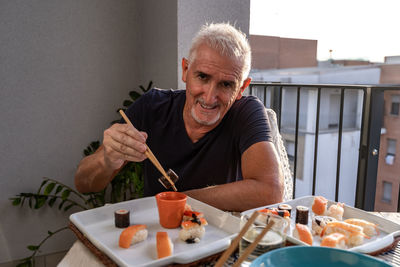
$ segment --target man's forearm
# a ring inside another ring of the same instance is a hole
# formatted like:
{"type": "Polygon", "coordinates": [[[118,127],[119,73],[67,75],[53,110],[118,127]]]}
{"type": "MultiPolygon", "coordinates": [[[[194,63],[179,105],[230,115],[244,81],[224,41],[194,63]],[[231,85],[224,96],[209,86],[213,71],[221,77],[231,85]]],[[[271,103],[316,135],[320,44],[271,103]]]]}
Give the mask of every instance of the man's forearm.
{"type": "Polygon", "coordinates": [[[191,197],[223,210],[230,211],[242,211],[254,208],[283,201],[283,190],[282,179],[273,179],[276,183],[267,184],[254,179],[246,179],[241,181],[199,189],[184,192],[191,197]]]}
{"type": "Polygon", "coordinates": [[[113,170],[106,168],[104,161],[102,158],[102,153],[97,152],[97,153],[91,155],[84,158],[80,163],[77,171],[75,177],[75,186],[78,191],[82,193],[98,192],[106,188],[109,183],[115,175],[113,170]]]}

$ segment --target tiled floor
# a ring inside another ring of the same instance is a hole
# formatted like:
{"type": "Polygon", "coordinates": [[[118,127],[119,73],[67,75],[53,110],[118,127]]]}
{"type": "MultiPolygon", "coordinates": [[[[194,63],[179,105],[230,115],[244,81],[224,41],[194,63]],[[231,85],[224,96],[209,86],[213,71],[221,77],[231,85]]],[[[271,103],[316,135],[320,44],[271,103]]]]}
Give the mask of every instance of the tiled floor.
{"type": "MultiPolygon", "coordinates": [[[[63,251],[65,252],[60,252],[36,257],[35,263],[35,267],[51,267],[58,266],[56,265],[60,262],[67,252],[68,251],[63,251]]],[[[20,262],[18,261],[12,261],[14,262],[0,263],[0,267],[14,267],[20,262]]]]}

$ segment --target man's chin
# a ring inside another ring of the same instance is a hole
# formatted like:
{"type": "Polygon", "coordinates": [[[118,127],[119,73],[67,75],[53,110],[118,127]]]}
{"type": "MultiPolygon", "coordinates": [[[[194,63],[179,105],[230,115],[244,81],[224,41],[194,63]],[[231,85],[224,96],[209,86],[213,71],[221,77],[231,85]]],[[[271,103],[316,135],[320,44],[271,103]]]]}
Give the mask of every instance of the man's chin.
{"type": "Polygon", "coordinates": [[[220,113],[219,113],[215,115],[211,118],[201,118],[205,116],[197,116],[197,115],[193,109],[192,112],[192,118],[198,123],[205,126],[211,126],[215,124],[219,121],[220,117],[220,113]]]}

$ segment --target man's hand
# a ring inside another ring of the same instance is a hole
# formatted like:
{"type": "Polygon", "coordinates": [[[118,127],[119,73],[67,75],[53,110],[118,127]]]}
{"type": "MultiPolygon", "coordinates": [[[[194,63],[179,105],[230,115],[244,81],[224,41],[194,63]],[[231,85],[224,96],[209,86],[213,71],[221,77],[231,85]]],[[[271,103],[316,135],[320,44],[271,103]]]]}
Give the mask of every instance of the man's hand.
{"type": "Polygon", "coordinates": [[[104,151],[104,161],[107,167],[111,168],[113,170],[118,169],[122,166],[125,161],[129,161],[140,162],[147,158],[146,157],[145,152],[147,148],[145,144],[147,137],[147,133],[143,132],[140,132],[135,128],[127,124],[115,124],[111,126],[111,127],[104,131],[103,141],[104,151]]]}

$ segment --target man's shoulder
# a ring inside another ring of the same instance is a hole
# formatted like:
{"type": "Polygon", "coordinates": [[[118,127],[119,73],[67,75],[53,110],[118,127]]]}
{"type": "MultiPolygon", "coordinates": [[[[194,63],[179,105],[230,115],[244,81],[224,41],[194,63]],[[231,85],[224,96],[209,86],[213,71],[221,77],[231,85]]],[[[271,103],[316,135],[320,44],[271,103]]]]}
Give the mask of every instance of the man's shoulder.
{"type": "Polygon", "coordinates": [[[242,96],[239,100],[235,101],[234,105],[232,107],[235,109],[240,109],[238,110],[245,109],[256,109],[263,108],[264,106],[262,102],[255,96],[250,95],[248,96],[242,96]]]}

